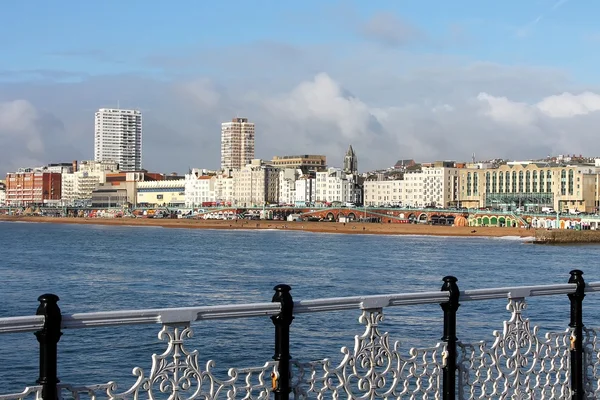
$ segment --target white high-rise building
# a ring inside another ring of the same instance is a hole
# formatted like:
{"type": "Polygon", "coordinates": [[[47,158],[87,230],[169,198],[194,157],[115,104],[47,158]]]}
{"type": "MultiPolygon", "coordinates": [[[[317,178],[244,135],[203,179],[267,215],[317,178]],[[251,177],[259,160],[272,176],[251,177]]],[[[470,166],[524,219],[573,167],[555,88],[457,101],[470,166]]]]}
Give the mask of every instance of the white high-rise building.
{"type": "Polygon", "coordinates": [[[120,171],[137,171],[142,169],[142,111],[134,110],[101,108],[95,114],[95,126],[94,161],[113,161],[118,163],[120,171]]]}
{"type": "Polygon", "coordinates": [[[235,118],[230,122],[222,123],[221,136],[221,170],[239,170],[252,162],[254,158],[255,142],[255,127],[254,123],[248,122],[248,118],[235,118]]]}

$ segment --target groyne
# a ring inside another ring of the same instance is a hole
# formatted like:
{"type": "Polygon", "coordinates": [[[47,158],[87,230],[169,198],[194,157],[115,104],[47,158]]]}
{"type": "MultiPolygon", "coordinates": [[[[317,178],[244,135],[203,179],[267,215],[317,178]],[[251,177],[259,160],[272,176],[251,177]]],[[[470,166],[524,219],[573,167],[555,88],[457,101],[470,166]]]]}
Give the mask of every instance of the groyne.
{"type": "Polygon", "coordinates": [[[545,230],[539,229],[535,231],[535,239],[533,243],[538,244],[565,244],[600,243],[600,231],[596,230],[574,230],[570,229],[566,230],[545,230]]]}

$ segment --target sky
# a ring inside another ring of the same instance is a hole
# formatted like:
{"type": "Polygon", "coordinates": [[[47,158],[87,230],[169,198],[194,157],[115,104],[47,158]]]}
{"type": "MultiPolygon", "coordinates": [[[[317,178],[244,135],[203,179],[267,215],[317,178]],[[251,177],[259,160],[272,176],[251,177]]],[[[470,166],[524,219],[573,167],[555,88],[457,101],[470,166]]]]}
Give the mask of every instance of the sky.
{"type": "Polygon", "coordinates": [[[153,172],[184,173],[191,167],[217,169],[220,164],[220,123],[242,116],[256,123],[256,158],[269,159],[276,155],[326,154],[330,166],[340,166],[349,144],[356,150],[361,171],[390,167],[399,159],[413,158],[419,162],[497,158],[516,159],[542,158],[550,154],[580,154],[600,157],[600,141],[596,140],[600,117],[600,28],[597,23],[600,5],[596,0],[435,0],[350,1],[306,0],[301,2],[223,0],[216,2],[181,0],[170,2],[143,0],[89,2],[77,0],[46,2],[23,0],[3,4],[0,21],[0,176],[21,167],[93,159],[94,113],[100,107],[134,108],[143,111],[143,167],[153,172]]]}

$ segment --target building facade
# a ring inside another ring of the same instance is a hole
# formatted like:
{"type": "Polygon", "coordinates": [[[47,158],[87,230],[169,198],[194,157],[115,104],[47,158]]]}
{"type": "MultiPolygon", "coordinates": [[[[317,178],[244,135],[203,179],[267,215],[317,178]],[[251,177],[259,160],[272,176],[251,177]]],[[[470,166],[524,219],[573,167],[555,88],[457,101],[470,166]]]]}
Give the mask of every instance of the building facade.
{"type": "Polygon", "coordinates": [[[149,181],[137,182],[136,189],[136,200],[138,206],[151,207],[158,207],[162,206],[167,207],[181,207],[185,206],[186,200],[185,191],[186,183],[186,179],[180,179],[178,180],[169,180],[149,181]]]}
{"type": "Polygon", "coordinates": [[[357,192],[357,187],[354,175],[348,175],[344,173],[342,169],[336,168],[330,168],[324,172],[317,172],[315,180],[316,185],[315,196],[315,202],[320,203],[331,203],[335,202],[344,203],[355,203],[360,196],[357,192]]]}
{"type": "Polygon", "coordinates": [[[137,171],[142,169],[142,111],[134,110],[101,108],[95,114],[94,160],[99,162],[106,161],[112,161],[119,164],[119,169],[123,171],[137,171]]]}
{"type": "Polygon", "coordinates": [[[303,175],[296,180],[295,185],[295,205],[301,207],[308,206],[312,204],[316,201],[316,182],[315,175],[303,175]]]}
{"type": "Polygon", "coordinates": [[[514,162],[494,168],[466,169],[461,171],[461,181],[460,202],[464,207],[500,209],[505,210],[540,211],[542,207],[552,208],[557,211],[565,213],[570,211],[591,212],[595,211],[599,206],[598,189],[598,174],[596,166],[578,165],[554,165],[546,163],[523,162],[523,163],[514,162]]]}
{"type": "Polygon", "coordinates": [[[238,170],[250,163],[254,159],[255,143],[255,127],[254,123],[248,122],[248,118],[235,118],[230,122],[222,123],[221,130],[221,170],[227,171],[230,170],[238,170]]]}
{"type": "Polygon", "coordinates": [[[460,168],[453,167],[454,162],[438,162],[423,165],[420,170],[405,172],[404,179],[386,180],[380,175],[375,179],[364,181],[364,204],[368,206],[397,206],[420,207],[437,207],[446,208],[458,205],[460,192],[460,168]]]}
{"type": "Polygon", "coordinates": [[[322,155],[291,155],[289,156],[277,156],[273,157],[271,164],[276,167],[281,168],[289,168],[300,169],[304,173],[323,171],[327,168],[326,156],[322,155]]]}
{"type": "Polygon", "coordinates": [[[278,203],[281,205],[294,205],[296,200],[296,182],[298,178],[302,175],[302,171],[299,169],[290,168],[280,169],[279,176],[279,196],[278,203]]]}
{"type": "Polygon", "coordinates": [[[107,161],[98,162],[94,161],[82,161],[81,163],[73,162],[74,173],[62,173],[62,192],[61,199],[63,205],[88,205],[91,203],[92,193],[98,185],[105,182],[107,173],[119,171],[117,162],[107,161]]]}
{"type": "Polygon", "coordinates": [[[193,169],[190,174],[185,174],[185,206],[188,208],[203,207],[215,205],[217,201],[216,190],[216,185],[217,177],[213,175],[203,175],[201,170],[193,169]]]}
{"type": "Polygon", "coordinates": [[[10,206],[21,206],[38,205],[52,203],[58,203],[61,198],[61,192],[62,178],[60,173],[46,172],[19,172],[7,174],[6,181],[6,204],[10,206]]]}
{"type": "Polygon", "coordinates": [[[372,207],[398,206],[403,204],[404,198],[404,188],[405,180],[374,180],[366,180],[363,185],[364,195],[364,205],[372,207]]]}
{"type": "Polygon", "coordinates": [[[262,163],[261,160],[253,160],[252,162],[241,169],[233,172],[234,205],[243,207],[260,206],[278,203],[279,186],[279,169],[262,163]]]}

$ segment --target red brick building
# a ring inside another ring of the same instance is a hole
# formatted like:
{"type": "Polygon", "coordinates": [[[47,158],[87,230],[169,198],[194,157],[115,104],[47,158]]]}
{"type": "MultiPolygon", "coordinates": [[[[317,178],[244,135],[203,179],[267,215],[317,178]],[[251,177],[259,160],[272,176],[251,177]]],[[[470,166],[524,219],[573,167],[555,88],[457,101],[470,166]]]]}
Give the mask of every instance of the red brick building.
{"type": "Polygon", "coordinates": [[[61,200],[61,187],[62,177],[60,173],[42,172],[19,172],[7,174],[6,181],[6,204],[10,206],[26,206],[36,204],[42,204],[48,201],[57,200],[61,200]]]}

